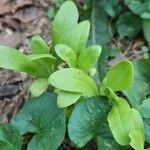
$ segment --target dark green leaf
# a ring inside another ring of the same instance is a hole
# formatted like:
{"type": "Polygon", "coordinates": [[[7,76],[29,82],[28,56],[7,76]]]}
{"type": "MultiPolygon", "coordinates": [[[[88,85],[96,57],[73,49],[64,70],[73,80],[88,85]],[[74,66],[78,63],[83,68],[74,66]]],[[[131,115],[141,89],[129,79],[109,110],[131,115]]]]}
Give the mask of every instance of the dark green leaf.
{"type": "Polygon", "coordinates": [[[132,38],[130,37],[134,37],[141,31],[142,27],[142,19],[136,15],[132,14],[134,13],[128,12],[126,12],[120,16],[118,21],[117,22],[117,30],[121,38],[125,37],[126,36],[132,38]]]}
{"type": "Polygon", "coordinates": [[[143,22],[143,28],[144,36],[149,45],[150,48],[150,19],[144,19],[143,22]]]}
{"type": "Polygon", "coordinates": [[[125,4],[129,7],[129,9],[135,13],[135,14],[139,15],[144,18],[146,17],[148,19],[149,17],[150,19],[150,8],[149,10],[150,5],[150,1],[148,0],[125,0],[125,4]],[[146,16],[145,15],[146,13],[146,16]],[[147,17],[148,15],[148,18],[147,17]]]}
{"type": "Polygon", "coordinates": [[[47,93],[42,95],[41,96],[28,101],[23,108],[12,121],[12,125],[20,130],[21,134],[30,133],[28,132],[33,133],[35,134],[28,145],[28,150],[37,150],[41,149],[48,150],[56,150],[64,139],[65,131],[65,121],[64,114],[63,110],[59,109],[58,108],[56,102],[56,95],[52,93],[51,94],[47,93]]]}
{"type": "Polygon", "coordinates": [[[111,41],[112,35],[110,34],[112,34],[109,28],[109,21],[106,11],[105,13],[104,4],[102,1],[93,0],[91,16],[91,28],[90,41],[95,44],[100,44],[104,45],[109,43],[111,41]]]}
{"type": "Polygon", "coordinates": [[[22,139],[21,135],[17,129],[12,127],[11,125],[5,123],[1,123],[0,126],[0,149],[3,150],[19,150],[21,149],[22,139]]]}
{"type": "MultiPolygon", "coordinates": [[[[105,97],[93,97],[88,99],[78,104],[73,111],[71,116],[69,120],[68,129],[70,139],[79,147],[83,147],[89,141],[93,138],[94,138],[98,141],[97,142],[99,149],[103,150],[107,150],[104,148],[112,148],[117,147],[118,144],[115,142],[112,136],[107,123],[106,122],[107,115],[109,110],[110,110],[110,107],[108,99],[105,97]],[[108,143],[109,142],[108,146],[106,143],[108,143]]],[[[118,149],[115,150],[119,150],[119,147],[118,149]]]]}

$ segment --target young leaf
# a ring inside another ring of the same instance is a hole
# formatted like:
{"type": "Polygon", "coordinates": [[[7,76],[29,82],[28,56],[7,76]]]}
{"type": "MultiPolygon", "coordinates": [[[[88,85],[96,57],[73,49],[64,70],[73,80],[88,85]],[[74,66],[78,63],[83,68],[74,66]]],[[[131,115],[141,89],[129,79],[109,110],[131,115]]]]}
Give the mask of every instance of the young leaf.
{"type": "Polygon", "coordinates": [[[26,56],[15,49],[8,47],[4,46],[0,46],[0,67],[13,70],[25,72],[35,76],[41,77],[45,77],[45,73],[42,71],[40,67],[36,65],[36,64],[26,57],[26,56]]]}
{"type": "Polygon", "coordinates": [[[59,43],[65,43],[68,32],[70,32],[70,30],[72,30],[76,27],[78,20],[78,11],[76,5],[71,1],[66,1],[60,8],[56,15],[52,24],[52,37],[53,45],[55,45],[59,43]]]}
{"type": "Polygon", "coordinates": [[[64,108],[73,104],[77,102],[77,101],[81,96],[83,94],[79,93],[71,92],[66,91],[68,92],[64,91],[59,91],[58,97],[57,100],[57,106],[60,108],[64,108]]]}
{"type": "Polygon", "coordinates": [[[37,97],[44,93],[48,87],[49,85],[48,79],[44,78],[40,78],[36,80],[32,83],[31,88],[31,92],[32,96],[37,97]]]}
{"type": "Polygon", "coordinates": [[[126,90],[126,89],[130,88],[130,87],[132,83],[134,74],[133,69],[132,63],[131,62],[127,60],[124,60],[116,64],[111,68],[107,74],[106,78],[108,87],[109,87],[114,91],[126,90]]]}
{"type": "Polygon", "coordinates": [[[67,91],[74,92],[82,93],[84,97],[85,96],[89,96],[88,97],[97,95],[99,94],[97,86],[94,80],[81,70],[73,68],[69,68],[65,69],[59,70],[53,73],[49,78],[49,82],[55,87],[61,90],[67,91]]]}
{"type": "Polygon", "coordinates": [[[56,102],[56,95],[52,93],[51,94],[47,93],[46,93],[38,97],[28,101],[23,108],[12,121],[11,124],[15,127],[19,129],[22,135],[26,133],[34,133],[34,135],[28,145],[28,150],[42,150],[40,149],[49,150],[56,150],[62,142],[64,138],[65,132],[65,118],[64,113],[62,109],[58,109],[56,102]]]}
{"type": "Polygon", "coordinates": [[[55,46],[55,50],[58,56],[67,63],[69,67],[75,67],[73,68],[77,67],[77,56],[75,52],[69,47],[66,45],[62,44],[58,44],[55,46]]]}
{"type": "Polygon", "coordinates": [[[81,52],[78,59],[78,65],[80,69],[86,72],[88,72],[93,66],[94,68],[94,64],[95,66],[101,53],[101,47],[97,45],[93,45],[86,49],[81,52]]]}
{"type": "Polygon", "coordinates": [[[126,12],[120,16],[117,22],[117,30],[121,38],[126,37],[126,36],[131,38],[134,37],[141,31],[142,27],[142,20],[139,16],[132,14],[134,13],[128,12],[126,12]]]}
{"type": "Polygon", "coordinates": [[[76,53],[78,55],[79,55],[81,51],[85,49],[87,41],[89,35],[90,25],[89,21],[83,21],[80,23],[73,29],[68,33],[68,40],[66,44],[72,48],[76,53]]]}
{"type": "Polygon", "coordinates": [[[5,123],[1,123],[0,126],[0,149],[3,150],[19,150],[21,149],[22,139],[21,135],[17,129],[12,127],[11,125],[5,123]]]}
{"type": "Polygon", "coordinates": [[[72,141],[80,148],[87,144],[91,139],[95,138],[97,142],[98,148],[101,150],[105,150],[109,149],[116,150],[122,150],[120,146],[117,144],[113,138],[107,123],[106,122],[107,114],[110,109],[109,101],[108,101],[106,97],[91,97],[93,98],[86,99],[78,104],[77,105],[73,111],[69,120],[68,129],[69,136],[72,141]]]}
{"type": "Polygon", "coordinates": [[[144,144],[143,137],[142,133],[137,130],[134,130],[130,132],[129,135],[129,136],[131,140],[130,145],[136,150],[144,150],[144,144]]]}
{"type": "Polygon", "coordinates": [[[33,54],[49,54],[49,47],[48,46],[42,38],[38,35],[34,36],[33,36],[31,40],[31,49],[33,54]]]}
{"type": "Polygon", "coordinates": [[[150,47],[150,19],[144,19],[143,22],[143,28],[144,36],[150,47]]]}
{"type": "MultiPolygon", "coordinates": [[[[131,131],[138,130],[142,135],[144,137],[143,133],[144,131],[143,126],[143,122],[139,113],[135,110],[130,108],[129,103],[128,105],[127,101],[122,98],[119,98],[119,100],[112,108],[108,115],[108,122],[113,135],[116,141],[121,145],[126,145],[130,143],[130,139],[129,135],[131,131]]],[[[141,139],[143,140],[138,142],[143,142],[144,138],[141,139]]],[[[137,141],[138,139],[138,137],[134,137],[136,138],[137,141]]]]}

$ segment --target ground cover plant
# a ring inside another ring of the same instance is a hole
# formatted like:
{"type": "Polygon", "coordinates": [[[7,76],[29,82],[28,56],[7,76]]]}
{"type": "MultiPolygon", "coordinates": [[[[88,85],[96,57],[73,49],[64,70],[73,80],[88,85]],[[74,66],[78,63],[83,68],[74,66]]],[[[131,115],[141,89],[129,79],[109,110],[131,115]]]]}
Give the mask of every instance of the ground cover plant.
{"type": "MultiPolygon", "coordinates": [[[[0,67],[18,71],[26,72],[36,78],[31,85],[31,90],[32,98],[27,102],[16,116],[12,119],[10,123],[0,123],[0,148],[6,150],[17,150],[21,149],[22,145],[26,145],[28,150],[57,150],[66,136],[79,148],[82,148],[93,139],[96,141],[97,149],[104,150],[120,150],[132,148],[136,150],[143,150],[148,148],[144,143],[150,143],[150,136],[149,132],[150,126],[149,80],[150,82],[149,71],[149,59],[140,60],[133,63],[128,60],[122,60],[113,65],[107,72],[100,68],[100,61],[104,61],[101,56],[103,50],[101,46],[96,44],[92,45],[87,44],[88,38],[90,34],[90,22],[86,20],[78,22],[79,15],[76,5],[71,1],[67,1],[61,6],[54,19],[52,25],[52,44],[50,48],[40,36],[34,36],[31,40],[31,46],[32,54],[28,55],[23,54],[17,50],[6,46],[0,46],[0,67]],[[29,133],[32,138],[26,142],[22,138],[29,133]]],[[[129,8],[134,12],[131,2],[126,1],[129,8]]],[[[149,15],[144,13],[141,17],[149,15]]],[[[128,17],[128,13],[123,17],[128,17]]],[[[120,33],[123,37],[125,33],[120,33]]],[[[109,15],[110,9],[107,10],[109,15]]]]}

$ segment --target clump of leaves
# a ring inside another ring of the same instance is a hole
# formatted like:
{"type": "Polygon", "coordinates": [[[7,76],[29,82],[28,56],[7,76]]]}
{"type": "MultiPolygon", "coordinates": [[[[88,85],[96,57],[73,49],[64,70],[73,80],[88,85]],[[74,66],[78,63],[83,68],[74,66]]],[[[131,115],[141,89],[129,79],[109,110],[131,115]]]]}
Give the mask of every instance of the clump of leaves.
{"type": "MultiPolygon", "coordinates": [[[[116,92],[128,90],[132,85],[134,74],[133,66],[131,62],[127,60],[123,60],[112,66],[102,81],[103,82],[97,82],[93,77],[93,71],[101,53],[101,46],[98,45],[86,46],[87,40],[89,35],[90,25],[89,21],[83,21],[78,24],[78,12],[74,3],[70,1],[66,1],[61,7],[56,15],[52,25],[52,44],[50,48],[47,45],[39,36],[33,37],[31,41],[32,54],[27,56],[14,49],[2,46],[0,48],[0,67],[25,72],[37,77],[39,78],[34,81],[31,87],[32,94],[36,97],[26,103],[23,108],[10,123],[11,127],[16,128],[21,135],[28,133],[35,133],[28,145],[26,149],[30,150],[37,149],[52,150],[56,150],[63,141],[66,130],[71,141],[75,143],[77,147],[81,148],[85,145],[92,139],[96,140],[98,149],[104,150],[109,149],[115,150],[124,149],[128,149],[128,145],[129,145],[136,150],[144,150],[144,129],[142,117],[136,108],[131,108],[127,100],[117,95],[116,92]],[[57,68],[61,62],[65,62],[68,67],[57,70],[57,68]],[[54,86],[54,91],[50,93],[45,91],[49,85],[54,86]],[[67,125],[64,123],[66,119],[67,125]]],[[[3,125],[0,125],[0,129],[4,135],[0,140],[3,141],[9,142],[8,148],[2,143],[3,149],[9,149],[12,150],[13,141],[6,138],[7,134],[4,130],[3,125]]],[[[21,144],[17,144],[20,146],[14,148],[17,150],[21,149],[21,144]]]]}

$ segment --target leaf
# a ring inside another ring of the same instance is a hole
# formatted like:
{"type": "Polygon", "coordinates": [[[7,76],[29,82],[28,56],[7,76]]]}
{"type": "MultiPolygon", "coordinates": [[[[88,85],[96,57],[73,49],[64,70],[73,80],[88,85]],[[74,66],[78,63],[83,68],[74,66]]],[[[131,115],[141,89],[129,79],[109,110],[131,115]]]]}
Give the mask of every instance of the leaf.
{"type": "Polygon", "coordinates": [[[118,0],[104,0],[104,8],[108,15],[112,17],[117,17],[119,14],[121,10],[121,8],[119,4],[118,0]]]}
{"type": "Polygon", "coordinates": [[[49,78],[49,82],[55,87],[61,90],[67,91],[74,92],[82,93],[84,97],[85,96],[88,97],[97,95],[99,94],[97,86],[94,80],[89,76],[81,70],[73,68],[69,68],[65,69],[59,70],[53,73],[49,78]]]}
{"type": "Polygon", "coordinates": [[[39,67],[40,65],[40,69],[41,67],[44,73],[45,71],[45,75],[46,73],[48,77],[54,70],[54,64],[56,60],[56,58],[49,54],[31,54],[26,57],[28,58],[38,65],[39,67]]]}
{"type": "Polygon", "coordinates": [[[129,88],[130,88],[131,85],[133,80],[133,67],[131,62],[127,60],[122,60],[124,61],[121,61],[113,66],[112,67],[108,72],[106,78],[108,88],[109,87],[114,91],[118,91],[125,90],[129,88]]]}
{"type": "MultiPolygon", "coordinates": [[[[148,114],[143,114],[141,107],[142,104],[143,106],[142,102],[144,102],[144,100],[148,99],[150,94],[150,75],[149,77],[150,71],[150,60],[148,59],[141,59],[143,60],[139,60],[134,63],[134,70],[135,74],[134,81],[131,87],[131,88],[124,92],[124,93],[127,97],[132,107],[138,109],[142,116],[142,117],[148,114]]],[[[145,127],[145,132],[146,142],[147,140],[150,144],[150,136],[149,132],[150,128],[150,123],[147,122],[150,122],[150,119],[146,119],[145,117],[143,118],[145,127]]]]}
{"type": "Polygon", "coordinates": [[[68,33],[68,39],[67,37],[68,41],[67,39],[66,44],[72,48],[76,53],[78,55],[79,55],[81,51],[85,49],[87,41],[89,35],[90,25],[89,21],[83,21],[81,22],[73,29],[68,33]]]}
{"type": "Polygon", "coordinates": [[[60,108],[64,108],[73,104],[76,103],[81,96],[83,94],[79,93],[71,92],[66,91],[68,92],[64,91],[59,91],[59,92],[57,100],[57,106],[60,108]]]}
{"type": "Polygon", "coordinates": [[[97,142],[101,150],[105,150],[105,148],[116,146],[117,148],[117,143],[115,143],[108,126],[106,122],[106,120],[107,114],[110,109],[110,106],[108,101],[106,97],[98,96],[100,97],[94,97],[87,99],[85,99],[85,101],[80,102],[74,109],[69,120],[68,129],[69,136],[72,141],[80,148],[87,144],[90,140],[94,138],[97,139],[97,142]],[[109,146],[104,144],[110,141],[109,146]],[[104,147],[102,146],[105,145],[104,147]]]}
{"type": "Polygon", "coordinates": [[[46,93],[38,97],[28,101],[23,108],[12,121],[11,124],[15,127],[19,129],[22,135],[26,133],[34,133],[33,137],[28,145],[28,150],[41,149],[47,150],[51,149],[52,150],[56,150],[62,142],[64,138],[65,132],[65,118],[64,113],[62,109],[58,109],[56,102],[56,95],[52,93],[46,93]]]}
{"type": "Polygon", "coordinates": [[[93,66],[94,68],[94,64],[95,66],[97,62],[101,52],[101,47],[97,45],[92,45],[94,46],[91,46],[81,52],[78,58],[78,65],[80,69],[86,72],[88,72],[93,66]]]}
{"type": "Polygon", "coordinates": [[[49,47],[48,46],[42,38],[38,35],[34,36],[33,36],[31,40],[31,45],[32,53],[35,54],[48,54],[49,52],[49,47]]]}
{"type": "Polygon", "coordinates": [[[100,81],[104,81],[103,80],[107,73],[108,68],[107,67],[108,59],[109,57],[113,57],[120,58],[122,54],[121,55],[121,50],[117,49],[114,49],[107,46],[103,46],[102,48],[102,52],[99,58],[97,65],[99,75],[100,81]]]}
{"type": "Polygon", "coordinates": [[[143,28],[144,36],[149,45],[150,48],[150,27],[149,29],[150,25],[150,19],[144,19],[143,22],[143,28]]]}
{"type": "Polygon", "coordinates": [[[132,14],[134,13],[128,12],[126,12],[120,16],[117,22],[117,30],[119,34],[119,35],[121,38],[126,37],[126,36],[131,38],[134,37],[141,31],[142,27],[142,19],[136,15],[132,14]]]}
{"type": "Polygon", "coordinates": [[[77,67],[77,56],[75,52],[69,47],[66,45],[62,44],[58,44],[55,46],[55,50],[58,56],[67,63],[69,67],[77,67]]]}
{"type": "MultiPolygon", "coordinates": [[[[108,115],[108,120],[109,126],[116,141],[121,145],[126,145],[130,143],[130,138],[129,136],[130,132],[135,131],[133,130],[138,130],[142,135],[144,137],[143,132],[144,134],[143,122],[140,115],[137,110],[133,109],[132,110],[126,100],[122,99],[124,98],[119,98],[119,101],[114,105],[113,106],[111,110],[108,115]]],[[[144,138],[141,139],[143,140],[138,142],[143,142],[144,140],[144,138]]],[[[139,137],[135,137],[137,141],[138,138],[139,137]]]]}
{"type": "Polygon", "coordinates": [[[66,40],[66,38],[68,34],[69,31],[74,29],[76,27],[78,20],[78,11],[75,5],[72,1],[66,1],[60,8],[56,15],[52,24],[52,36],[53,46],[60,43],[65,44],[66,40]]]}
{"type": "Polygon", "coordinates": [[[104,7],[104,3],[102,3],[102,1],[93,0],[92,6],[91,19],[91,28],[90,39],[91,43],[105,45],[109,43],[110,43],[112,37],[111,33],[112,34],[109,28],[109,20],[106,12],[105,11],[104,7]]]}
{"type": "Polygon", "coordinates": [[[143,104],[139,105],[139,109],[141,113],[142,117],[147,118],[149,118],[150,120],[150,99],[146,99],[141,103],[143,104]]]}
{"type": "Polygon", "coordinates": [[[47,89],[49,85],[48,79],[44,78],[40,78],[34,81],[33,82],[31,86],[31,92],[32,96],[37,97],[44,93],[47,89]]]}
{"type": "Polygon", "coordinates": [[[14,70],[19,71],[25,72],[30,74],[34,76],[43,77],[45,77],[45,75],[42,70],[41,70],[39,66],[38,66],[33,62],[26,57],[26,56],[15,49],[4,46],[0,46],[0,67],[2,68],[14,70]]]}
{"type": "Polygon", "coordinates": [[[150,10],[149,9],[150,5],[150,1],[146,0],[141,0],[143,1],[139,0],[131,0],[133,1],[129,0],[125,0],[125,4],[128,6],[130,10],[136,14],[141,16],[142,17],[145,13],[150,14],[150,10]]]}
{"type": "Polygon", "coordinates": [[[21,149],[22,139],[21,135],[20,134],[16,128],[14,128],[10,125],[5,123],[1,123],[0,126],[0,146],[1,150],[19,150],[21,149]]]}
{"type": "Polygon", "coordinates": [[[144,144],[143,137],[142,133],[137,130],[134,130],[130,132],[129,135],[129,136],[131,139],[130,145],[136,150],[144,150],[144,144]]]}

